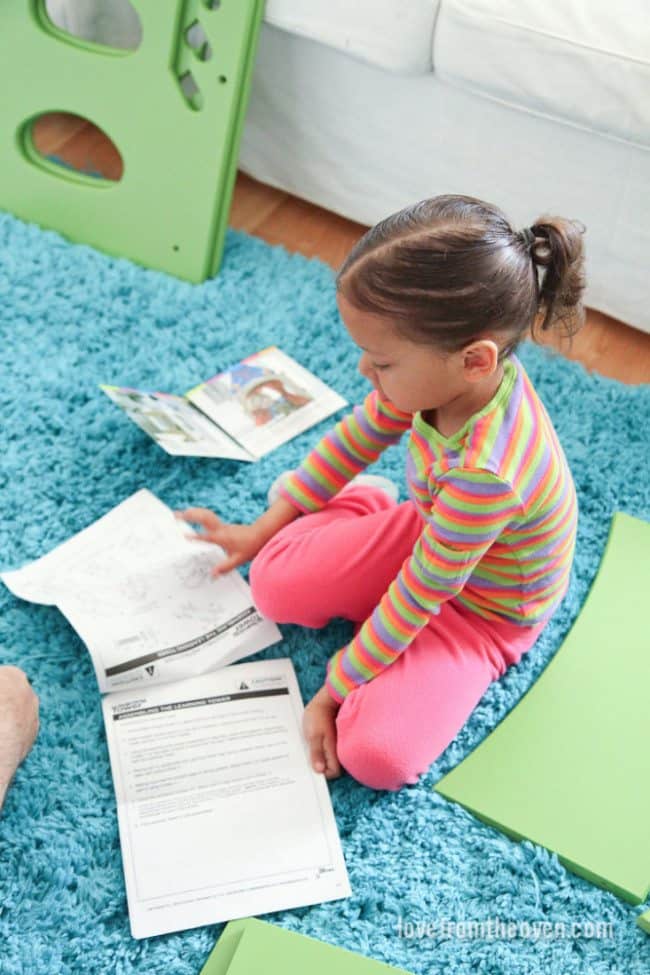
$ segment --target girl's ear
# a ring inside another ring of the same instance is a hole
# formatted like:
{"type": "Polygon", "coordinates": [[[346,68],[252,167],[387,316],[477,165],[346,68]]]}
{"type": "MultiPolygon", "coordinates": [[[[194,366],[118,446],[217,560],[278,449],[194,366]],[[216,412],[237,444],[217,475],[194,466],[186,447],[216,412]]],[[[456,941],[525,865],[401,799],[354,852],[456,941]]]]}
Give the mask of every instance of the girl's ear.
{"type": "Polygon", "coordinates": [[[474,342],[467,346],[462,352],[463,371],[464,377],[468,382],[476,382],[493,374],[498,367],[499,351],[497,344],[493,340],[483,339],[474,342]]]}

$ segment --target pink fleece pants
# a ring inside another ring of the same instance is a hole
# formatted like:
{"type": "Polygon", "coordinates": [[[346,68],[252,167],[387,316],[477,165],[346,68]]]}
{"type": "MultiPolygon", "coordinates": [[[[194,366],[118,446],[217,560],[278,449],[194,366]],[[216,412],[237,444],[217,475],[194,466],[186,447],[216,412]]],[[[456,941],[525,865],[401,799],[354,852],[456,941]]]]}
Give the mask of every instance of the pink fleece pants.
{"type": "MultiPolygon", "coordinates": [[[[453,599],[443,604],[439,615],[434,615],[399,658],[373,679],[349,692],[337,714],[337,755],[342,766],[361,783],[375,789],[397,790],[405,784],[414,784],[455,737],[492,681],[498,678],[532,646],[545,624],[523,627],[512,623],[486,621],[453,599]]],[[[250,580],[254,601],[261,612],[275,621],[319,629],[338,616],[360,625],[373,611],[412,550],[424,524],[413,502],[396,504],[381,490],[356,484],[344,489],[320,512],[302,516],[278,532],[259,553],[251,565],[250,580]]],[[[326,659],[338,649],[330,647],[326,659]]]]}

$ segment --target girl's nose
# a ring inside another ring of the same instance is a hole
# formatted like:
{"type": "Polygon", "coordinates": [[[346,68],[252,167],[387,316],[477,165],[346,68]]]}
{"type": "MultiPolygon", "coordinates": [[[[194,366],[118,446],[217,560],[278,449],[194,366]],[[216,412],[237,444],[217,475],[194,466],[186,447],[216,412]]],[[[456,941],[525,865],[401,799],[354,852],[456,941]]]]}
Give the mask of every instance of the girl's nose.
{"type": "Polygon", "coordinates": [[[373,370],[367,353],[363,352],[359,359],[358,366],[358,370],[362,376],[372,381],[373,375],[373,370]]]}

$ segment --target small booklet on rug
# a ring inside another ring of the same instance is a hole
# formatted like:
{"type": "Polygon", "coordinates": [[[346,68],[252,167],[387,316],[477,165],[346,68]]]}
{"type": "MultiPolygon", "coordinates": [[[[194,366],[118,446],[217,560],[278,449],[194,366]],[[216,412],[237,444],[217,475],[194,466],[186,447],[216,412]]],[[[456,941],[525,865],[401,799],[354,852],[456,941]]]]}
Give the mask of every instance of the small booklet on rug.
{"type": "Polygon", "coordinates": [[[280,641],[278,626],[261,616],[252,602],[248,585],[236,571],[214,578],[210,572],[223,553],[214,545],[185,538],[189,526],[176,520],[171,510],[147,490],[141,490],[84,530],[35,562],[0,576],[12,593],[28,601],[57,606],[86,643],[98,679],[114,783],[131,929],[136,939],[253,915],[349,897],[349,883],[325,777],[312,771],[301,729],[303,706],[292,662],[285,658],[225,666],[280,641]]]}
{"type": "Polygon", "coordinates": [[[128,416],[169,454],[254,461],[348,404],[339,394],[276,347],[270,347],[245,359],[192,389],[182,396],[107,385],[100,387],[128,416]]]}

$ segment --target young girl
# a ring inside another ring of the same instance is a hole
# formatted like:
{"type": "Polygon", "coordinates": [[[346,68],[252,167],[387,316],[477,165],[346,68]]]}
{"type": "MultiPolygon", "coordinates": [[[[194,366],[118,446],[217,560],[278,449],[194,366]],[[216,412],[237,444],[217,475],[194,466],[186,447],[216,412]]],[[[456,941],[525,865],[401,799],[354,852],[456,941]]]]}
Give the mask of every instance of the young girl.
{"type": "Polygon", "coordinates": [[[530,329],[561,324],[569,335],[579,328],[583,314],[583,228],[564,218],[545,218],[517,233],[497,208],[467,196],[446,195],[424,200],[381,221],[360,239],[337,274],[337,303],[347,331],[361,351],[359,370],[375,389],[319,442],[297,469],[282,476],[267,511],[253,525],[227,525],[206,509],[190,509],[179,516],[203,526],[202,537],[223,547],[229,557],[215,571],[224,572],[254,557],[249,576],[255,604],[270,619],[317,628],[340,616],[356,623],[353,639],[329,659],[325,683],[305,709],[304,727],[314,769],[332,779],[344,769],[368,787],[394,790],[417,779],[452,741],[490,684],[530,648],[566,593],[574,551],[577,511],[573,481],[552,423],[513,350],[530,329]],[[410,500],[400,504],[362,471],[409,431],[406,475],[410,500]]]}

